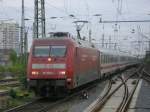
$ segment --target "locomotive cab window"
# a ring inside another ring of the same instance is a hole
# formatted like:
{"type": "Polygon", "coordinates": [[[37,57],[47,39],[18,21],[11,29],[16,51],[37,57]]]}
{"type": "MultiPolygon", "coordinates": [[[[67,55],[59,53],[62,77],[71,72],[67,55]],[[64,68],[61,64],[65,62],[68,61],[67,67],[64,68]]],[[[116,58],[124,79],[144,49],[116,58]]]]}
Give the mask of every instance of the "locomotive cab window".
{"type": "Polygon", "coordinates": [[[49,46],[35,46],[34,49],[34,56],[37,57],[48,57],[49,56],[49,52],[50,48],[49,46]]]}
{"type": "Polygon", "coordinates": [[[50,56],[55,57],[64,57],[66,53],[66,46],[51,46],[50,55],[50,56]]]}

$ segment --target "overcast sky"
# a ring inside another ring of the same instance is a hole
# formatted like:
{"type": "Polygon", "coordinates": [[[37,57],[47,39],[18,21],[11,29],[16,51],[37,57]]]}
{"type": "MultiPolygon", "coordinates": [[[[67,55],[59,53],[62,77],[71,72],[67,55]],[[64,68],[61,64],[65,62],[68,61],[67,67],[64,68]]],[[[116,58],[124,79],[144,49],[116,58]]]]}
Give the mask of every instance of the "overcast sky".
{"type": "MultiPolygon", "coordinates": [[[[97,14],[101,14],[102,16],[102,20],[117,20],[117,16],[119,21],[120,20],[146,20],[150,19],[150,7],[150,0],[45,0],[46,14],[46,25],[47,33],[53,31],[64,31],[71,32],[74,36],[75,32],[75,25],[71,22],[75,21],[67,15],[71,14],[75,15],[78,18],[84,20],[88,20],[91,22],[90,26],[86,24],[81,34],[87,36],[89,28],[93,29],[92,30],[92,38],[95,38],[96,40],[100,40],[102,36],[102,32],[103,33],[105,34],[105,38],[108,39],[110,35],[111,36],[113,41],[118,42],[118,41],[122,44],[128,45],[128,47],[132,47],[129,45],[129,41],[124,42],[121,40],[127,40],[123,38],[125,38],[132,40],[136,40],[141,37],[137,37],[137,26],[140,26],[142,30],[145,34],[150,35],[150,23],[137,23],[139,24],[124,23],[118,24],[117,29],[118,29],[118,33],[114,33],[115,25],[113,24],[98,24],[99,18],[92,15],[97,14]],[[49,18],[53,16],[58,17],[64,17],[62,18],[53,20],[49,18]],[[132,29],[135,29],[135,34],[131,34],[132,29]]],[[[1,13],[0,19],[13,19],[19,23],[20,25],[21,15],[21,0],[0,0],[0,15],[1,13]]],[[[27,22],[26,21],[26,25],[30,27],[31,31],[32,29],[32,25],[34,13],[33,14],[34,6],[34,0],[25,0],[25,14],[26,18],[30,18],[31,20],[27,22]]],[[[29,40],[31,44],[32,39],[31,34],[29,40]]]]}

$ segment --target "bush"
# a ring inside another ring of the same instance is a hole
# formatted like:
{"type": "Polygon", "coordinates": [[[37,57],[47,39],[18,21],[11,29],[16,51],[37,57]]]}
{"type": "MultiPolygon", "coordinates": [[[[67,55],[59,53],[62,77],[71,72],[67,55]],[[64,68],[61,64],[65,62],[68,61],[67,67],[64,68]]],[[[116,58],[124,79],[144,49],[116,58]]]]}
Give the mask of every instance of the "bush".
{"type": "Polygon", "coordinates": [[[13,64],[5,66],[0,66],[0,71],[1,73],[8,72],[12,72],[10,73],[15,74],[16,78],[17,76],[19,80],[24,87],[26,87],[27,83],[26,78],[26,61],[25,63],[26,59],[25,61],[25,55],[18,57],[17,58],[17,54],[13,49],[10,53],[9,58],[10,58],[10,62],[13,64]]]}
{"type": "Polygon", "coordinates": [[[8,67],[8,71],[14,74],[16,74],[16,75],[18,78],[23,87],[26,87],[27,83],[26,78],[26,67],[24,65],[20,64],[15,64],[15,65],[8,67]]]}
{"type": "Polygon", "coordinates": [[[9,91],[9,95],[13,98],[17,98],[17,92],[13,89],[12,89],[9,91]]]}
{"type": "Polygon", "coordinates": [[[20,74],[19,76],[19,80],[23,86],[24,87],[26,88],[27,87],[27,83],[26,76],[25,74],[20,74]]]}
{"type": "Polygon", "coordinates": [[[25,74],[26,70],[25,72],[25,68],[24,65],[20,64],[15,64],[11,66],[10,66],[7,68],[9,72],[11,72],[15,74],[25,74]]]}
{"type": "Polygon", "coordinates": [[[18,56],[17,58],[17,53],[13,50],[11,50],[9,57],[11,62],[13,63],[11,64],[15,64],[17,62],[18,56]]]}
{"type": "Polygon", "coordinates": [[[0,71],[1,73],[5,72],[5,67],[4,66],[0,66],[0,71]]]}

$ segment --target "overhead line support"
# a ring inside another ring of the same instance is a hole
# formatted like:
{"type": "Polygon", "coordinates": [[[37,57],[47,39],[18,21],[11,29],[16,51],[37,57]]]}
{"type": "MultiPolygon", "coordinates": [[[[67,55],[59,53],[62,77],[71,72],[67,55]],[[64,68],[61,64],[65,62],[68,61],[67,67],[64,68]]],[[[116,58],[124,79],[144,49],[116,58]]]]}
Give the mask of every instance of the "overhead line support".
{"type": "Polygon", "coordinates": [[[111,21],[107,20],[109,21],[101,21],[98,23],[125,23],[129,22],[129,23],[133,22],[134,23],[139,22],[143,23],[141,22],[150,22],[150,20],[125,20],[115,21],[111,21]]]}
{"type": "Polygon", "coordinates": [[[33,30],[34,28],[33,34],[33,38],[45,38],[46,36],[46,30],[45,25],[46,27],[45,22],[45,1],[43,0],[35,0],[34,3],[35,7],[34,8],[34,17],[33,30]]]}

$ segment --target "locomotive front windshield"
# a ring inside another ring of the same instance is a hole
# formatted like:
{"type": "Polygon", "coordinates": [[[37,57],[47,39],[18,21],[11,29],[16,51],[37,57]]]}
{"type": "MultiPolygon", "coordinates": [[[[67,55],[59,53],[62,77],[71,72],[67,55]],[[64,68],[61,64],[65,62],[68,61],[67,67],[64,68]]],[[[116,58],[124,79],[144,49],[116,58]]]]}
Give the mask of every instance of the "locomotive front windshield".
{"type": "Polygon", "coordinates": [[[35,46],[34,49],[34,56],[37,57],[48,57],[49,55],[49,46],[35,46]]]}
{"type": "Polygon", "coordinates": [[[34,56],[37,57],[50,57],[48,56],[55,57],[64,57],[66,53],[66,46],[35,46],[34,49],[34,56]]]}
{"type": "Polygon", "coordinates": [[[51,45],[50,56],[55,57],[64,57],[66,52],[66,47],[64,46],[52,46],[51,45]]]}

